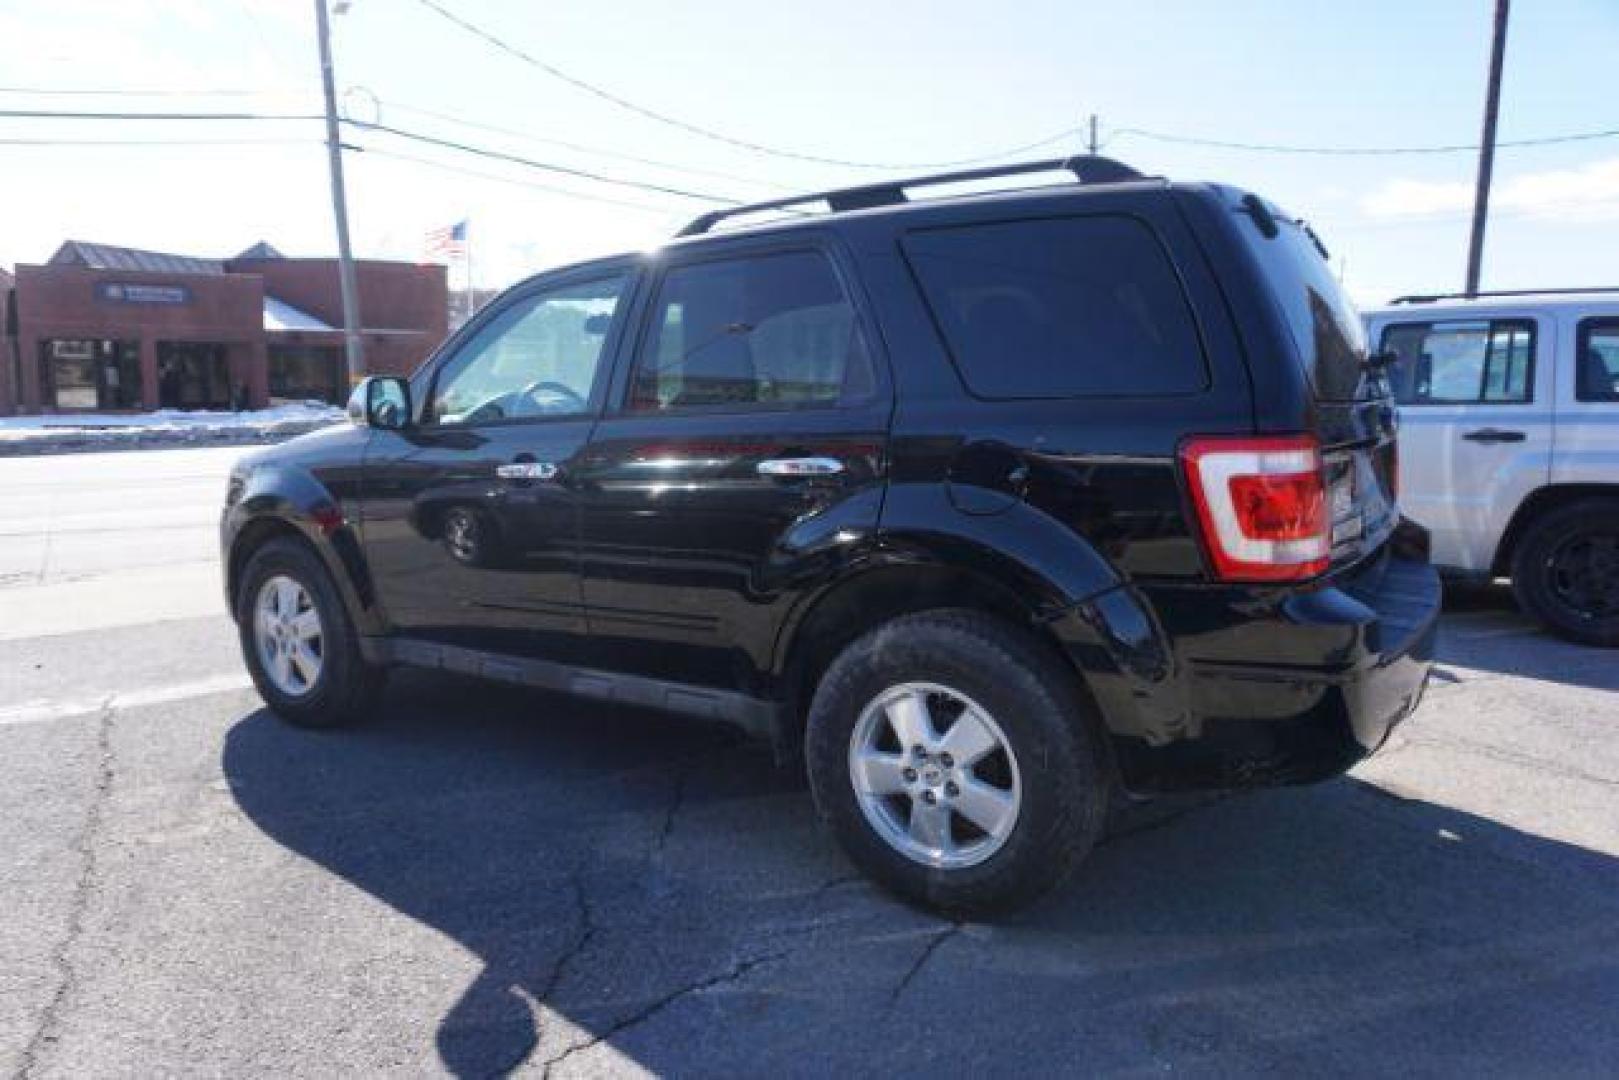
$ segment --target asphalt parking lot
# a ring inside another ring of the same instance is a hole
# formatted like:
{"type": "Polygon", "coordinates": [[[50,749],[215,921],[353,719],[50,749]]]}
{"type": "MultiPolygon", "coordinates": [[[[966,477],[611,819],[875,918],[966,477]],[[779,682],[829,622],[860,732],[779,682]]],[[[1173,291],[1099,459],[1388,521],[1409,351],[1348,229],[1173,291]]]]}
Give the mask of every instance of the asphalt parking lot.
{"type": "Polygon", "coordinates": [[[1431,694],[1385,752],[1332,784],[1136,807],[1071,882],[1037,906],[998,924],[951,924],[899,905],[860,879],[816,826],[805,786],[756,747],[681,721],[416,674],[394,679],[381,717],[358,730],[315,735],[278,724],[245,686],[212,561],[214,515],[231,449],[0,460],[0,1065],[6,1075],[691,1074],[1211,1073],[1612,1075],[1619,1043],[1619,657],[1542,636],[1497,588],[1452,595],[1431,694]]]}

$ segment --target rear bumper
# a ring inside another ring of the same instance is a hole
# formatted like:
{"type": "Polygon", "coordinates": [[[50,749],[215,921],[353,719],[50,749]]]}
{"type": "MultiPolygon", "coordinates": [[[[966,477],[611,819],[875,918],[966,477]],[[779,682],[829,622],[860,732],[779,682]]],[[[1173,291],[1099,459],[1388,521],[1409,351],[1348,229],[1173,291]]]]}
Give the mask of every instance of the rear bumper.
{"type": "Polygon", "coordinates": [[[1426,560],[1425,531],[1403,524],[1399,534],[1378,556],[1309,592],[1230,588],[1142,590],[1141,596],[1167,633],[1162,677],[1150,683],[1124,676],[1098,694],[1125,788],[1142,792],[1243,787],[1312,782],[1338,774],[1381,747],[1394,727],[1415,709],[1423,693],[1434,653],[1441,596],[1440,579],[1426,560]]]}

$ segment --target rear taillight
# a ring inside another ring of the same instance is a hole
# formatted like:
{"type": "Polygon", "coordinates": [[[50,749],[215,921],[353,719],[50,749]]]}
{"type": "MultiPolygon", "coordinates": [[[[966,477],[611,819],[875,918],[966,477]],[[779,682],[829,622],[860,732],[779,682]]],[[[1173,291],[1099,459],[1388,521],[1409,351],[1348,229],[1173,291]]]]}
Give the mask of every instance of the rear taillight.
{"type": "Polygon", "coordinates": [[[1399,493],[1399,444],[1397,434],[1390,442],[1389,447],[1388,470],[1388,482],[1391,501],[1397,502],[1399,493]]]}
{"type": "Polygon", "coordinates": [[[1198,437],[1183,443],[1180,456],[1210,562],[1218,579],[1229,581],[1297,581],[1325,572],[1330,563],[1331,535],[1322,458],[1318,442],[1311,436],[1279,437],[1198,437]]]}

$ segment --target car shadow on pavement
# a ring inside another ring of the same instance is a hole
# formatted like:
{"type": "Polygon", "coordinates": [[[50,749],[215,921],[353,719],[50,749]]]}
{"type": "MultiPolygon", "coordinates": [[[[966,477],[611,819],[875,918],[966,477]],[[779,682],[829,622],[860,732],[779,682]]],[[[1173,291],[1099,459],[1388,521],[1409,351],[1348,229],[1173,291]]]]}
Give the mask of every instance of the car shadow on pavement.
{"type": "Polygon", "coordinates": [[[1464,583],[1452,581],[1445,584],[1443,622],[1440,633],[1435,678],[1440,682],[1465,682],[1476,673],[1508,675],[1604,690],[1619,690],[1619,651],[1576,644],[1555,636],[1518,608],[1510,586],[1504,583],[1464,583]]]}
{"type": "MultiPolygon", "coordinates": [[[[657,1073],[1021,1073],[1159,1069],[1533,1073],[1601,1070],[1619,1059],[1619,860],[1440,806],[1401,798],[1353,778],[1310,788],[1157,805],[1131,814],[1070,883],[1032,908],[994,924],[953,924],[896,903],[858,877],[817,827],[807,792],[759,747],[674,719],[414,674],[396,679],[379,720],[348,732],[295,731],[261,709],[241,719],[227,735],[224,771],[244,814],[275,841],[473,951],[484,969],[432,1031],[443,1067],[458,1075],[501,1075],[519,1066],[558,1074],[638,1065],[657,1073]]],[[[389,939],[354,944],[371,965],[389,963],[389,939]]]]}

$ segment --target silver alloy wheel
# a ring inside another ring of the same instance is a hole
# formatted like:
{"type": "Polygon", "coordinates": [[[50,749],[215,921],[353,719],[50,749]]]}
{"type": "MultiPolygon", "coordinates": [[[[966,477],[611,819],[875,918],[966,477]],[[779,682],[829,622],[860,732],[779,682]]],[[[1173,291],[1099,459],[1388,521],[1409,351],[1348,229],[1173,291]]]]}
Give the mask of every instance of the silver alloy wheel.
{"type": "Polygon", "coordinates": [[[476,530],[476,523],[468,512],[463,510],[456,510],[450,514],[445,527],[445,538],[452,554],[459,562],[468,563],[473,562],[478,553],[476,530]]]}
{"type": "Polygon", "coordinates": [[[865,818],[891,847],[915,862],[934,868],[959,869],[979,864],[994,855],[1006,842],[1016,825],[1021,805],[1021,785],[1017,762],[1008,738],[989,712],[957,690],[933,683],[908,682],[889,688],[872,700],[860,714],[851,736],[848,761],[852,785],[865,818]]]}
{"type": "Polygon", "coordinates": [[[308,590],[292,577],[277,573],[261,584],[255,604],[254,636],[262,669],[279,692],[293,698],[307,695],[318,681],[324,662],[324,630],[320,615],[308,590]]]}

